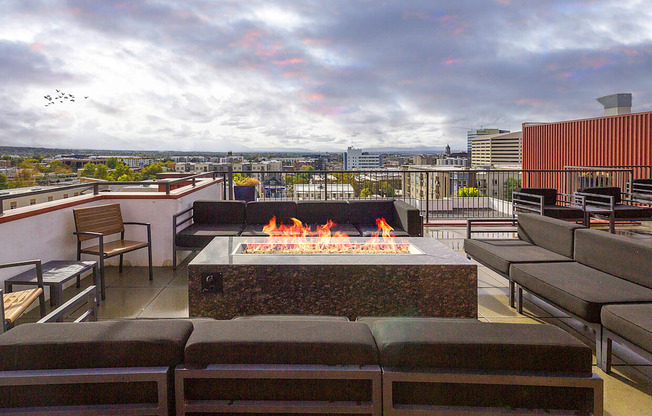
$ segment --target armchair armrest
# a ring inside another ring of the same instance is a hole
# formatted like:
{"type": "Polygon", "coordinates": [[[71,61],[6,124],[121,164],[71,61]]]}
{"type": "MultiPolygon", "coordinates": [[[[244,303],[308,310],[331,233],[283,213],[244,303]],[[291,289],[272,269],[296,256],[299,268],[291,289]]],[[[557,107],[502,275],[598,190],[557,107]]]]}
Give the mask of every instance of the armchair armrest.
{"type": "Polygon", "coordinates": [[[512,194],[512,211],[514,216],[517,209],[526,211],[533,212],[543,215],[544,200],[545,196],[536,194],[513,191],[512,194]]]}
{"type": "MultiPolygon", "coordinates": [[[[472,238],[472,233],[482,233],[487,230],[477,231],[472,230],[472,225],[475,223],[493,224],[504,225],[510,225],[514,226],[518,224],[518,219],[514,218],[471,218],[467,219],[467,223],[466,227],[468,239],[472,238]]],[[[513,230],[492,230],[492,232],[516,232],[513,230]]]]}
{"type": "Polygon", "coordinates": [[[23,266],[34,265],[36,269],[36,273],[38,286],[42,289],[44,289],[43,282],[42,263],[40,259],[36,259],[34,260],[30,260],[17,262],[7,263],[0,264],[0,269],[7,268],[23,266]]]}
{"type": "Polygon", "coordinates": [[[582,207],[591,206],[595,206],[613,211],[615,206],[615,199],[613,196],[582,192],[576,192],[575,195],[582,198],[582,207]]]}
{"type": "Polygon", "coordinates": [[[135,222],[129,221],[131,222],[123,222],[124,225],[141,225],[150,227],[152,225],[149,223],[139,222],[135,222]]]}
{"type": "Polygon", "coordinates": [[[80,304],[88,303],[89,309],[83,314],[75,320],[75,323],[90,320],[97,321],[97,291],[96,286],[92,285],[87,288],[72,298],[38,321],[36,323],[46,323],[60,321],[68,314],[76,310],[80,304]]]}

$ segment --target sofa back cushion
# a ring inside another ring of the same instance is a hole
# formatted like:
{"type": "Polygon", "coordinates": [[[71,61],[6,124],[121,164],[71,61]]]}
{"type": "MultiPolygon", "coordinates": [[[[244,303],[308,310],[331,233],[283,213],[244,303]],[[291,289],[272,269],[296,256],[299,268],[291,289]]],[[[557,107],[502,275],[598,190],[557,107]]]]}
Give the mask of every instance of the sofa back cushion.
{"type": "MultiPolygon", "coordinates": [[[[613,196],[615,199],[615,203],[621,203],[621,189],[618,187],[588,187],[586,188],[580,189],[579,193],[580,192],[584,193],[601,195],[608,196],[613,196]]],[[[600,199],[594,199],[601,202],[606,202],[604,198],[600,199]]],[[[586,200],[591,200],[591,197],[587,197],[586,200]]]]}
{"type": "Polygon", "coordinates": [[[583,226],[536,214],[520,213],[518,216],[518,235],[520,239],[567,257],[572,258],[573,254],[574,236],[574,231],[583,226]]]}
{"type": "Polygon", "coordinates": [[[326,224],[328,220],[332,220],[335,224],[345,224],[349,223],[349,207],[347,201],[301,201],[297,203],[297,218],[306,224],[326,224]]]}
{"type": "Polygon", "coordinates": [[[268,224],[272,217],[276,217],[277,224],[291,224],[291,218],[297,218],[297,204],[292,201],[256,201],[254,202],[248,202],[246,208],[246,221],[248,225],[257,224],[268,224]]]}
{"type": "Polygon", "coordinates": [[[195,223],[206,224],[245,224],[246,214],[246,201],[202,201],[198,200],[193,203],[193,219],[195,223]]]}
{"type": "Polygon", "coordinates": [[[652,288],[652,245],[648,242],[638,241],[630,237],[612,234],[605,231],[584,229],[575,231],[575,260],[585,265],[602,271],[643,286],[652,288]]]}
{"type": "Polygon", "coordinates": [[[556,205],[557,191],[555,188],[521,188],[519,192],[535,195],[544,196],[544,205],[556,205]]]}
{"type": "Polygon", "coordinates": [[[377,218],[384,218],[388,224],[393,226],[395,222],[394,218],[395,214],[395,209],[393,200],[373,200],[369,201],[349,201],[349,219],[351,224],[375,224],[377,218]]]}

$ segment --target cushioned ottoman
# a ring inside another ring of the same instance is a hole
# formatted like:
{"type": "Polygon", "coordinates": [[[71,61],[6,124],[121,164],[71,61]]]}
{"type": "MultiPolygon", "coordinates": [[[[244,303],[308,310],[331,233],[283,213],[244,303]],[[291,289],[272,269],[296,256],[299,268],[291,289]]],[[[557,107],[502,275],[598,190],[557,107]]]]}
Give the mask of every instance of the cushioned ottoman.
{"type": "Polygon", "coordinates": [[[601,320],[603,325],[601,367],[605,372],[609,373],[611,369],[611,360],[612,340],[624,345],[631,349],[638,354],[652,361],[652,303],[644,304],[622,305],[609,305],[602,308],[601,313],[601,320]]]}
{"type": "Polygon", "coordinates": [[[520,409],[543,409],[591,411],[595,414],[602,414],[602,380],[592,373],[592,356],[590,348],[558,328],[546,325],[508,324],[450,321],[380,320],[373,324],[372,332],[379,348],[381,366],[383,370],[383,403],[385,415],[405,414],[419,410],[421,414],[456,414],[462,410],[470,412],[468,408],[487,409],[499,414],[501,408],[520,409]]]}
{"type": "Polygon", "coordinates": [[[381,378],[376,346],[369,327],[364,324],[337,320],[281,319],[243,319],[198,323],[186,346],[184,366],[176,367],[177,414],[250,412],[261,413],[301,413],[340,414],[344,413],[381,414],[380,385],[381,378]]]}
{"type": "Polygon", "coordinates": [[[161,320],[157,321],[114,321],[79,323],[23,324],[0,336],[0,414],[3,408],[29,408],[34,411],[46,408],[53,413],[64,405],[66,414],[88,414],[94,411],[110,408],[122,411],[126,414],[138,414],[148,408],[152,414],[168,415],[168,398],[173,399],[172,369],[182,362],[185,344],[193,329],[193,323],[183,320],[161,320]]]}

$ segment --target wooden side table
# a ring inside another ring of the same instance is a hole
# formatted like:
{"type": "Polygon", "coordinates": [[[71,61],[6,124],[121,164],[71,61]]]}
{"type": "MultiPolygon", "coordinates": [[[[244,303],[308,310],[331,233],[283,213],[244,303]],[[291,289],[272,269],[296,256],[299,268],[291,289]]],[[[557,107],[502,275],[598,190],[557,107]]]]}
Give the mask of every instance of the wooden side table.
{"type": "MultiPolygon", "coordinates": [[[[72,279],[79,276],[83,273],[92,269],[94,285],[99,289],[98,278],[97,261],[66,261],[54,260],[42,264],[43,285],[50,287],[50,303],[55,308],[61,305],[62,301],[63,284],[72,279]]],[[[14,284],[21,285],[38,285],[35,269],[31,269],[5,280],[5,292],[10,293],[14,284]]],[[[100,297],[97,296],[98,305],[100,297]]]]}

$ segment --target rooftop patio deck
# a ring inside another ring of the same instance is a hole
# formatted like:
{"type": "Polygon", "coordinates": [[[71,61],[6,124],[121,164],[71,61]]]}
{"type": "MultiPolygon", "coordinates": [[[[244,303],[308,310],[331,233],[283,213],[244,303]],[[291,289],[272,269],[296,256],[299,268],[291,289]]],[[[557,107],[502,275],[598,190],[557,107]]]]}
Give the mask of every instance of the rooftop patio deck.
{"type": "MultiPolygon", "coordinates": [[[[127,267],[120,276],[117,267],[107,267],[107,298],[99,306],[99,319],[172,318],[188,317],[187,260],[174,272],[171,267],[155,267],[153,281],[149,281],[147,267],[127,267]]],[[[511,323],[552,324],[563,327],[592,347],[593,337],[590,330],[577,321],[535,299],[526,298],[523,316],[508,305],[508,281],[480,264],[478,271],[478,316],[481,321],[511,323]]],[[[598,368],[594,356],[593,371],[605,380],[605,415],[649,415],[652,410],[652,365],[628,351],[619,349],[616,343],[613,372],[607,375],[598,368]],[[625,363],[618,356],[625,354],[625,363]]],[[[458,226],[426,227],[426,235],[437,239],[462,254],[465,229],[458,226]]],[[[652,222],[624,228],[619,227],[619,233],[630,234],[633,238],[652,239],[652,222]]],[[[38,320],[38,309],[34,309],[19,320],[18,324],[38,320]]],[[[487,227],[487,233],[484,238],[505,238],[505,234],[493,231],[491,227],[487,227]]],[[[68,299],[81,290],[72,286],[64,291],[64,299],[68,299]]],[[[92,284],[92,278],[84,278],[82,282],[82,288],[92,284]]]]}

